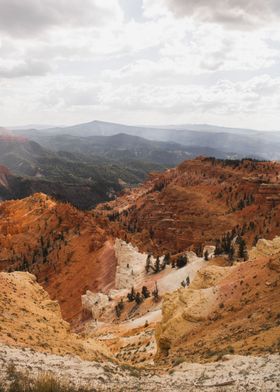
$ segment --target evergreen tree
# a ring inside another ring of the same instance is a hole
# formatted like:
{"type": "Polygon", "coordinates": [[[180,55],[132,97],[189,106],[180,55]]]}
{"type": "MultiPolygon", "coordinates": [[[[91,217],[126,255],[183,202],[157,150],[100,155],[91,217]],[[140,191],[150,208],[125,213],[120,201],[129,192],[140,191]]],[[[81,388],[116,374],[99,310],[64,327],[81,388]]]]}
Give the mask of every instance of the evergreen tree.
{"type": "Polygon", "coordinates": [[[223,253],[222,252],[221,242],[218,238],[218,240],[216,240],[215,249],[214,253],[216,257],[217,256],[219,255],[223,253]]]}
{"type": "Polygon", "coordinates": [[[163,261],[161,265],[160,264],[160,269],[163,270],[166,268],[166,263],[164,259],[163,260],[163,261]]]}
{"type": "Polygon", "coordinates": [[[198,244],[195,249],[195,253],[196,253],[198,257],[202,257],[203,255],[203,251],[202,244],[198,244]]]}
{"type": "Polygon", "coordinates": [[[121,311],[118,305],[116,305],[115,308],[116,317],[119,319],[121,314],[121,311]]]}
{"type": "Polygon", "coordinates": [[[259,235],[256,235],[253,242],[253,246],[256,246],[259,239],[260,239],[259,235]]]}
{"type": "Polygon", "coordinates": [[[164,257],[163,261],[165,264],[166,265],[170,265],[171,260],[170,255],[168,252],[164,257]]]}
{"type": "Polygon", "coordinates": [[[146,263],[145,267],[146,273],[148,273],[150,269],[151,265],[151,254],[148,254],[146,261],[146,263]]]}
{"type": "Polygon", "coordinates": [[[141,296],[139,292],[137,292],[135,296],[135,302],[139,305],[143,302],[143,298],[141,296]]]}
{"type": "Polygon", "coordinates": [[[121,298],[121,300],[118,304],[119,307],[121,311],[124,309],[124,305],[123,298],[121,298]]]}
{"type": "Polygon", "coordinates": [[[146,298],[150,297],[150,293],[147,287],[145,286],[143,286],[142,289],[142,295],[145,299],[146,298]]]}
{"type": "Polygon", "coordinates": [[[159,256],[157,256],[154,267],[154,272],[157,273],[160,271],[160,260],[159,256]]]}
{"type": "Polygon", "coordinates": [[[135,300],[135,296],[136,296],[134,287],[132,287],[131,290],[131,292],[127,294],[127,297],[129,302],[133,302],[135,300]]]}
{"type": "Polygon", "coordinates": [[[159,300],[159,292],[157,284],[157,282],[155,282],[155,288],[152,293],[153,298],[155,302],[158,302],[159,300]]]}
{"type": "Polygon", "coordinates": [[[246,244],[245,240],[241,237],[239,243],[239,254],[238,254],[240,258],[241,258],[245,261],[249,260],[248,259],[248,253],[246,244]]]}
{"type": "Polygon", "coordinates": [[[187,257],[186,255],[182,255],[178,257],[176,263],[177,268],[182,268],[187,265],[188,261],[187,257]]]}
{"type": "Polygon", "coordinates": [[[231,246],[228,254],[228,259],[231,266],[232,264],[232,263],[234,259],[234,255],[235,251],[233,246],[231,246]]]}

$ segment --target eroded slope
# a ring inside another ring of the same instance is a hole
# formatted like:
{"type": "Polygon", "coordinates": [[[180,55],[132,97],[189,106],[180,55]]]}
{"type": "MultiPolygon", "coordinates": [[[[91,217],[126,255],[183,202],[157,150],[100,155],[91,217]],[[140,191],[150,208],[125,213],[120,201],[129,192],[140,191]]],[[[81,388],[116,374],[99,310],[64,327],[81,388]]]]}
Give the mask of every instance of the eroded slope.
{"type": "Polygon", "coordinates": [[[173,361],[177,356],[193,361],[200,361],[217,360],[227,353],[234,353],[246,355],[280,352],[280,280],[279,276],[280,268],[280,252],[279,238],[272,241],[265,241],[267,247],[263,248],[263,241],[252,251],[250,260],[243,263],[237,263],[231,267],[207,266],[198,273],[188,289],[183,288],[165,296],[162,309],[163,317],[157,328],[156,333],[158,345],[158,358],[163,361],[173,361]],[[268,257],[269,249],[272,251],[268,257]]]}
{"type": "Polygon", "coordinates": [[[89,213],[79,211],[70,205],[57,202],[42,194],[37,194],[23,200],[5,202],[0,205],[0,269],[8,271],[19,270],[28,271],[36,275],[39,281],[53,298],[58,300],[61,306],[63,317],[69,321],[79,315],[81,311],[81,295],[85,293],[87,289],[97,291],[114,285],[115,269],[115,259],[112,244],[104,229],[99,226],[89,213]]]}
{"type": "Polygon", "coordinates": [[[24,347],[30,347],[37,351],[64,355],[68,354],[77,355],[85,359],[96,359],[100,358],[109,353],[100,344],[91,339],[84,339],[75,334],[71,333],[69,324],[62,319],[59,304],[55,301],[51,301],[49,296],[37,282],[34,276],[25,272],[16,272],[12,273],[0,273],[0,342],[8,345],[24,347]]]}
{"type": "Polygon", "coordinates": [[[210,158],[198,158],[184,163],[174,169],[168,170],[164,173],[152,176],[150,180],[138,189],[134,189],[115,201],[99,206],[96,210],[96,215],[107,216],[114,225],[116,233],[123,238],[137,245],[141,250],[150,251],[160,255],[166,252],[175,253],[191,248],[199,251],[204,244],[215,244],[215,239],[220,239],[228,232],[232,231],[243,236],[251,246],[259,238],[266,238],[271,239],[279,233],[280,215],[280,184],[279,180],[280,164],[275,162],[258,162],[249,160],[237,161],[221,161],[210,158]]]}

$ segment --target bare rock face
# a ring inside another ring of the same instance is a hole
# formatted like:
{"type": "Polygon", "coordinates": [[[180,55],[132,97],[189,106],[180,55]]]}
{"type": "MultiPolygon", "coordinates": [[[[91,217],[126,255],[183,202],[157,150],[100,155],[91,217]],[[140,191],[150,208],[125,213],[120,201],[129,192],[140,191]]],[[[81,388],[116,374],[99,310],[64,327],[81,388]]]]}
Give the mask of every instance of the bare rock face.
{"type": "Polygon", "coordinates": [[[215,255],[215,249],[216,247],[212,245],[206,245],[203,249],[203,255],[205,255],[206,251],[208,255],[208,259],[213,258],[215,255]]]}
{"type": "Polygon", "coordinates": [[[269,260],[268,267],[272,270],[276,271],[276,272],[280,273],[280,255],[276,255],[278,256],[275,256],[269,260]]]}
{"type": "Polygon", "coordinates": [[[256,247],[255,247],[251,250],[250,254],[252,258],[255,258],[264,256],[269,257],[268,268],[275,271],[279,273],[280,271],[280,237],[276,237],[272,240],[261,239],[257,242],[256,247]]]}
{"type": "Polygon", "coordinates": [[[220,280],[230,273],[229,268],[225,268],[213,266],[203,268],[201,271],[198,271],[194,280],[191,284],[189,288],[183,288],[171,293],[165,295],[162,307],[162,320],[158,325],[156,331],[156,335],[158,342],[159,351],[166,355],[169,350],[176,341],[180,340],[181,336],[190,332],[195,328],[198,323],[205,322],[215,310],[217,299],[217,291],[214,286],[220,280]]]}
{"type": "Polygon", "coordinates": [[[98,320],[100,317],[104,312],[109,305],[110,303],[109,296],[105,294],[101,293],[92,293],[91,291],[87,291],[85,295],[82,295],[82,306],[83,310],[87,312],[91,315],[94,320],[98,320]]]}
{"type": "Polygon", "coordinates": [[[188,391],[197,392],[203,392],[207,391],[216,392],[279,392],[280,360],[280,355],[266,355],[261,357],[253,356],[241,356],[227,355],[226,360],[209,364],[185,363],[180,362],[168,373],[144,367],[134,368],[130,366],[121,366],[111,361],[105,363],[93,361],[85,361],[73,356],[46,355],[27,349],[12,348],[4,345],[0,345],[0,380],[3,385],[8,384],[7,376],[11,373],[10,368],[12,362],[16,370],[33,378],[40,374],[50,374],[56,379],[68,382],[78,390],[84,387],[92,391],[105,392],[109,391],[120,392],[126,391],[149,392],[184,392],[188,391]]]}
{"type": "Polygon", "coordinates": [[[138,251],[138,249],[131,244],[128,244],[120,239],[116,239],[114,247],[117,261],[116,276],[115,285],[117,289],[127,289],[133,286],[137,285],[144,280],[145,272],[145,267],[147,255],[138,251]]]}
{"type": "Polygon", "coordinates": [[[68,323],[62,319],[60,307],[57,301],[52,301],[47,293],[36,281],[35,276],[25,272],[15,272],[13,273],[0,273],[0,283],[1,287],[0,296],[0,342],[8,345],[20,347],[32,347],[34,350],[39,351],[64,355],[68,354],[77,355],[83,358],[92,359],[101,358],[107,351],[98,343],[92,339],[85,340],[74,333],[70,332],[70,327],[68,323]]]}
{"type": "Polygon", "coordinates": [[[198,271],[195,278],[190,286],[165,295],[162,307],[162,319],[156,328],[156,337],[158,348],[157,357],[160,361],[167,362],[175,361],[178,356],[190,361],[209,361],[218,360],[224,355],[230,353],[259,355],[265,352],[279,352],[280,326],[279,310],[280,284],[280,246],[279,237],[273,241],[259,241],[249,261],[237,263],[231,267],[221,267],[210,265],[198,271]]]}
{"type": "Polygon", "coordinates": [[[216,285],[225,277],[231,272],[231,268],[229,267],[221,267],[213,265],[211,265],[204,268],[203,268],[197,272],[197,274],[194,280],[191,285],[191,289],[192,288],[197,290],[210,288],[215,286],[216,285]]]}
{"type": "Polygon", "coordinates": [[[158,344],[159,348],[163,353],[167,354],[166,350],[171,347],[176,340],[180,339],[181,335],[187,333],[192,330],[195,324],[206,320],[208,316],[213,309],[213,303],[215,300],[215,293],[212,289],[201,291],[195,290],[189,289],[180,289],[174,293],[166,295],[162,308],[162,313],[163,315],[162,320],[156,331],[156,335],[158,338],[158,344]]]}
{"type": "Polygon", "coordinates": [[[264,256],[269,256],[274,255],[280,253],[280,237],[275,237],[273,240],[261,239],[257,241],[256,247],[253,248],[251,252],[251,256],[255,257],[263,255],[264,256]]]}

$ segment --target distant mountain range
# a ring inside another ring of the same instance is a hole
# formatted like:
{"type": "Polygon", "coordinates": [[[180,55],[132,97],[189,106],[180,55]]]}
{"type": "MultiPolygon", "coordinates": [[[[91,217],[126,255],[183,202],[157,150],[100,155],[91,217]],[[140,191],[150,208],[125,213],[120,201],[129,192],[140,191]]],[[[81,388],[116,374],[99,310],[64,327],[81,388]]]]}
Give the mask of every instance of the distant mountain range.
{"type": "Polygon", "coordinates": [[[255,134],[259,132],[259,131],[254,130],[246,128],[235,128],[218,126],[214,125],[204,124],[176,124],[178,125],[172,124],[174,125],[164,125],[156,126],[155,128],[163,129],[178,130],[200,131],[201,132],[223,133],[245,134],[247,135],[250,134],[255,134]]]}
{"type": "Polygon", "coordinates": [[[214,149],[213,155],[218,154],[242,156],[256,157],[269,160],[280,159],[280,132],[274,131],[256,131],[248,129],[241,129],[213,126],[204,124],[200,125],[174,125],[158,127],[131,126],[120,124],[110,123],[98,121],[92,121],[92,122],[65,127],[61,127],[51,128],[39,131],[34,129],[14,131],[19,135],[24,135],[40,143],[44,144],[43,139],[50,141],[50,137],[65,135],[78,137],[111,136],[119,134],[124,134],[141,137],[149,140],[180,144],[189,147],[197,147],[210,148],[214,149]]]}
{"type": "Polygon", "coordinates": [[[82,209],[93,208],[97,203],[114,199],[124,188],[134,186],[144,181],[152,171],[161,171],[198,156],[209,156],[222,159],[237,159],[248,157],[260,159],[280,159],[280,135],[276,132],[261,132],[244,129],[236,129],[203,125],[182,125],[157,128],[134,126],[94,121],[93,122],[66,127],[31,129],[20,128],[9,130],[0,127],[0,165],[4,165],[10,172],[0,190],[1,199],[26,197],[35,192],[43,192],[63,201],[67,201],[82,209]]]}
{"type": "Polygon", "coordinates": [[[192,146],[186,146],[178,143],[149,140],[138,136],[122,133],[109,136],[103,136],[99,135],[93,136],[80,136],[64,134],[40,134],[31,137],[47,149],[58,152],[65,151],[75,154],[81,154],[97,158],[103,158],[119,162],[128,162],[132,160],[147,162],[160,165],[167,167],[174,166],[187,159],[190,159],[198,155],[213,156],[221,158],[234,157],[238,157],[234,154],[226,154],[220,151],[210,147],[192,146]]]}
{"type": "Polygon", "coordinates": [[[124,187],[136,185],[143,181],[151,171],[163,170],[165,166],[139,161],[133,161],[125,163],[117,162],[103,158],[62,151],[58,152],[45,149],[36,142],[20,137],[0,136],[0,163],[9,169],[9,176],[4,169],[5,179],[0,187],[0,198],[5,199],[26,197],[37,192],[43,192],[63,201],[67,201],[80,208],[87,209],[94,207],[97,203],[113,199],[124,187]]]}

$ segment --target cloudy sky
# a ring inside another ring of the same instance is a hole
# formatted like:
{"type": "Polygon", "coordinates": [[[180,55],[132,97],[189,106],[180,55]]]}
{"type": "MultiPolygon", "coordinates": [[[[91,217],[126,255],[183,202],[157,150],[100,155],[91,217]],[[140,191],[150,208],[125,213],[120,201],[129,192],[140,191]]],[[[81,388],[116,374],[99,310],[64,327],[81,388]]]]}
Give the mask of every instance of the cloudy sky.
{"type": "Polygon", "coordinates": [[[226,126],[247,127],[262,129],[280,129],[280,0],[81,0],[0,0],[0,125],[13,125],[33,123],[62,124],[71,124],[90,121],[94,119],[134,124],[212,123],[226,126]]]}

